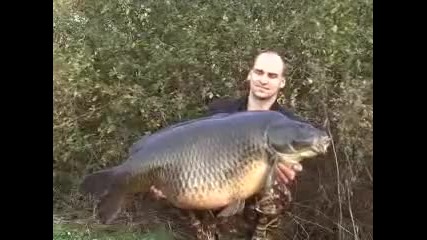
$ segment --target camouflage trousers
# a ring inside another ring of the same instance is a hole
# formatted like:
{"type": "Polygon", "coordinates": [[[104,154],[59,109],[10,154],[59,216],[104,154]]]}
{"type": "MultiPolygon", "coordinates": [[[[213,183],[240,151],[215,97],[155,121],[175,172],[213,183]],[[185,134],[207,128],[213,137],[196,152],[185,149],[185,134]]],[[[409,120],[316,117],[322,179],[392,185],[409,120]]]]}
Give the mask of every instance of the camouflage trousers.
{"type": "MultiPolygon", "coordinates": [[[[278,228],[280,217],[284,210],[291,200],[291,194],[287,187],[283,185],[275,185],[274,188],[268,190],[251,199],[253,201],[248,201],[246,215],[244,215],[242,220],[246,222],[246,227],[250,230],[248,239],[253,240],[267,240],[271,239],[268,233],[278,228]],[[252,221],[252,225],[248,223],[252,221]]],[[[198,240],[219,240],[218,222],[209,224],[208,217],[210,217],[205,215],[204,219],[201,222],[192,212],[191,217],[192,224],[196,227],[198,240]]],[[[237,223],[235,222],[228,222],[228,219],[224,225],[228,225],[228,230],[237,226],[231,226],[237,223]]],[[[213,217],[213,215],[209,216],[213,217]]]]}
{"type": "Polygon", "coordinates": [[[274,231],[279,225],[280,217],[283,212],[285,208],[291,201],[291,194],[288,188],[284,185],[280,185],[276,184],[274,187],[264,192],[255,202],[255,209],[257,213],[257,218],[254,230],[252,235],[251,240],[266,240],[271,239],[267,236],[269,231],[274,231]]]}

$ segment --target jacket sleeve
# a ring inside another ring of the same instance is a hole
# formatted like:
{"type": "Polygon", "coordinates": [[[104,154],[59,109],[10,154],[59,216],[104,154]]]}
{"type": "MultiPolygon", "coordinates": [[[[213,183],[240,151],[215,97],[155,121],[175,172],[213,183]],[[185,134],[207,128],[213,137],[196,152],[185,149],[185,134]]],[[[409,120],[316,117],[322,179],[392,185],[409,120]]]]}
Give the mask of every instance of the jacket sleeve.
{"type": "Polygon", "coordinates": [[[297,115],[292,112],[287,110],[282,107],[279,111],[283,114],[289,118],[293,120],[302,122],[309,123],[306,119],[304,119],[301,117],[297,115]]]}
{"type": "Polygon", "coordinates": [[[206,113],[206,116],[210,116],[219,113],[228,113],[234,111],[231,109],[233,106],[233,101],[229,99],[218,99],[214,100],[209,104],[208,105],[206,113]]]}

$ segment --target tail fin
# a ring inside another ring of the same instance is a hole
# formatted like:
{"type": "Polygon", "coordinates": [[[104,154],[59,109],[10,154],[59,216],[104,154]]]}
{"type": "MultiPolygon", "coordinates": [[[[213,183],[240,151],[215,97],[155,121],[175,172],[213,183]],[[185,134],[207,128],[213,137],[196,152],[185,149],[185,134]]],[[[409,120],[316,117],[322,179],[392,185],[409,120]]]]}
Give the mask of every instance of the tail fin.
{"type": "Polygon", "coordinates": [[[98,216],[99,214],[100,219],[103,224],[109,224],[115,219],[117,215],[121,210],[123,203],[125,199],[125,193],[122,189],[118,189],[115,191],[109,192],[108,194],[103,197],[102,198],[98,205],[99,212],[98,216]]]}
{"type": "Polygon", "coordinates": [[[101,199],[98,206],[99,210],[99,215],[102,222],[108,224],[113,221],[117,214],[120,212],[122,203],[125,198],[126,190],[125,184],[127,175],[126,172],[121,171],[117,168],[111,168],[113,169],[104,170],[91,174],[85,177],[80,187],[80,191],[85,194],[90,194],[101,199]]]}

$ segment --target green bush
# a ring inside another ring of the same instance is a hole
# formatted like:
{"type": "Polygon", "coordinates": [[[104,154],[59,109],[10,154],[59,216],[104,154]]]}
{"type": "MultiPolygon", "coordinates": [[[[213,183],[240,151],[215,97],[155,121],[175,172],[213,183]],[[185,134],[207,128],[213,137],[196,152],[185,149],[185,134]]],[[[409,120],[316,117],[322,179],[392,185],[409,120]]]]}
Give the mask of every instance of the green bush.
{"type": "Polygon", "coordinates": [[[280,49],[289,67],[287,74],[287,85],[280,100],[299,115],[317,123],[323,122],[326,113],[330,120],[338,162],[328,159],[329,169],[329,193],[336,197],[340,189],[340,206],[348,202],[347,189],[362,183],[372,184],[372,73],[372,46],[373,42],[372,25],[372,0],[276,1],[266,0],[230,1],[185,1],[169,0],[165,1],[109,0],[102,1],[86,0],[78,1],[54,0],[54,173],[55,179],[65,175],[76,176],[124,161],[129,145],[141,136],[184,118],[193,118],[202,114],[208,102],[214,97],[239,96],[244,88],[244,81],[255,54],[262,49],[280,49]]]}

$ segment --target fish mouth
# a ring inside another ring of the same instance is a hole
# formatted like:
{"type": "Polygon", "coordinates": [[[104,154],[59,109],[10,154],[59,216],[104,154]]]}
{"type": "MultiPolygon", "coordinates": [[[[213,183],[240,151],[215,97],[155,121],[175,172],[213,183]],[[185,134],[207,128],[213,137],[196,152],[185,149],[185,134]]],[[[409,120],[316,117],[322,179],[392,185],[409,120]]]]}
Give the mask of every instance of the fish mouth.
{"type": "Polygon", "coordinates": [[[332,138],[331,138],[328,136],[323,136],[319,138],[313,145],[312,149],[315,153],[320,154],[326,154],[328,150],[328,148],[331,143],[332,138]]]}

